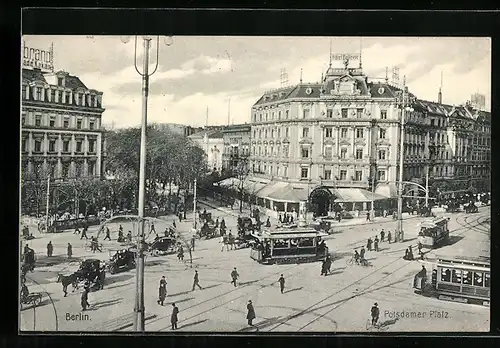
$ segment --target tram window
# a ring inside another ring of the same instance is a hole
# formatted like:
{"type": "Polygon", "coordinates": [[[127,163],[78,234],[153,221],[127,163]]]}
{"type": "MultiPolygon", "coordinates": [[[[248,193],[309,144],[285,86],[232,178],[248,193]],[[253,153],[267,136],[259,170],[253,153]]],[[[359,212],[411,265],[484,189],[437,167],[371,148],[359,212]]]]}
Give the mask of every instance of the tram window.
{"type": "Polygon", "coordinates": [[[484,286],[489,288],[490,286],[490,275],[489,273],[485,273],[484,276],[484,286]]]}
{"type": "Polygon", "coordinates": [[[291,247],[298,247],[299,245],[299,240],[297,239],[291,239],[290,241],[291,247]]]}
{"type": "Polygon", "coordinates": [[[300,240],[299,245],[299,247],[312,247],[313,245],[313,239],[311,238],[306,238],[308,239],[304,239],[300,240]]]}
{"type": "Polygon", "coordinates": [[[441,279],[440,281],[450,282],[451,278],[451,270],[447,268],[443,268],[441,271],[441,279]]]}
{"type": "Polygon", "coordinates": [[[452,282],[455,283],[461,284],[462,282],[462,270],[453,269],[452,272],[452,282]]]}
{"type": "Polygon", "coordinates": [[[464,270],[463,273],[463,284],[470,285],[472,284],[472,280],[473,272],[464,270]]]}
{"type": "Polygon", "coordinates": [[[288,248],[288,242],[284,240],[274,240],[273,243],[273,247],[276,248],[288,248]]]}
{"type": "Polygon", "coordinates": [[[474,279],[473,277],[474,282],[473,285],[476,286],[484,286],[483,283],[483,273],[481,272],[474,272],[474,279]]]}

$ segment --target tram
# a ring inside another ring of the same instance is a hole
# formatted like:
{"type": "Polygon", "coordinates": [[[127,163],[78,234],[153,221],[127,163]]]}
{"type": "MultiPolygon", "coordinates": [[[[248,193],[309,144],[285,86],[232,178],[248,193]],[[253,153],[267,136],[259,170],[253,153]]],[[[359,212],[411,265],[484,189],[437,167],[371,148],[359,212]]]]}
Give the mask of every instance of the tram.
{"type": "Polygon", "coordinates": [[[251,248],[251,258],[256,261],[263,264],[284,263],[297,263],[315,261],[325,258],[328,254],[328,248],[322,238],[329,235],[310,227],[306,228],[296,227],[298,228],[283,228],[267,229],[258,234],[253,234],[257,241],[251,248]]]}
{"type": "Polygon", "coordinates": [[[480,304],[489,306],[490,302],[490,262],[489,258],[455,257],[439,257],[436,264],[433,267],[430,285],[427,281],[421,282],[421,273],[415,277],[413,287],[416,293],[429,296],[433,296],[443,300],[447,300],[466,303],[480,304]]]}
{"type": "Polygon", "coordinates": [[[447,242],[449,238],[449,233],[448,224],[449,218],[445,217],[439,217],[432,220],[423,221],[420,225],[420,231],[418,236],[418,240],[422,245],[424,247],[433,248],[439,245],[447,242]]]}

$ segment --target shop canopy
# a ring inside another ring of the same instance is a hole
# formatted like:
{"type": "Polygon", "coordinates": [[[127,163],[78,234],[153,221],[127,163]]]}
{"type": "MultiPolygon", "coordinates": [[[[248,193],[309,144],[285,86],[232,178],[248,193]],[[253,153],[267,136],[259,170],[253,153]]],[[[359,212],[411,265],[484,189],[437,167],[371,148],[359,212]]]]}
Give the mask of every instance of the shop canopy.
{"type": "Polygon", "coordinates": [[[294,203],[298,203],[302,201],[306,201],[308,197],[308,191],[307,186],[290,184],[287,184],[286,186],[279,188],[268,194],[266,198],[276,201],[281,202],[294,203]]]}
{"type": "Polygon", "coordinates": [[[337,188],[339,189],[334,189],[332,193],[336,197],[334,201],[340,203],[348,203],[365,202],[383,200],[387,199],[387,197],[376,193],[373,193],[363,189],[349,188],[337,188]]]}

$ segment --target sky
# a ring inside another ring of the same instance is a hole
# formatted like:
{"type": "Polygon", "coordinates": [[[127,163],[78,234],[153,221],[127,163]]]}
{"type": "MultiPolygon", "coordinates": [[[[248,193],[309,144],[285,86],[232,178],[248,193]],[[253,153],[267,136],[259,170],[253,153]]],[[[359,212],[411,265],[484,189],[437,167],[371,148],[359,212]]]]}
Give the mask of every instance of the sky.
{"type": "MultiPolygon", "coordinates": [[[[299,83],[301,70],[303,82],[319,82],[323,71],[328,69],[330,46],[333,54],[342,53],[358,54],[361,49],[363,70],[370,80],[385,77],[388,66],[390,80],[393,66],[399,67],[400,83],[405,75],[409,91],[421,99],[436,101],[443,73],[443,103],[459,105],[470,99],[473,93],[480,92],[486,96],[486,110],[490,110],[491,92],[491,39],[466,37],[267,37],[221,36],[217,37],[177,36],[171,38],[159,37],[158,68],[150,78],[150,89],[148,105],[148,122],[175,123],[196,126],[213,125],[249,122],[252,106],[265,91],[280,87],[281,70],[286,68],[289,86],[299,83]]],[[[23,36],[26,46],[47,50],[53,42],[55,71],[63,70],[79,77],[86,86],[103,92],[103,123],[117,128],[140,125],[141,116],[141,78],[134,65],[135,37],[102,36],[23,36]]],[[[137,67],[143,72],[143,39],[137,39],[137,67]]],[[[153,40],[150,56],[149,72],[154,70],[157,56],[156,41],[153,40]]],[[[333,61],[333,67],[341,67],[343,62],[333,61]]],[[[353,61],[350,66],[357,67],[359,62],[353,61]]]]}

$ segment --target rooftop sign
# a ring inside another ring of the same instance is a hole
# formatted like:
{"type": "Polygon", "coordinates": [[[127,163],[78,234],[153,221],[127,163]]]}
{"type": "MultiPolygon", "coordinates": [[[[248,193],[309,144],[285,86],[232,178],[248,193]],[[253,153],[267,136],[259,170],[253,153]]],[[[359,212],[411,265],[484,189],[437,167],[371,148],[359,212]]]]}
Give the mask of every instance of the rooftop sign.
{"type": "Polygon", "coordinates": [[[43,50],[26,46],[23,40],[22,51],[22,66],[27,67],[36,68],[52,72],[54,71],[53,56],[54,58],[53,49],[53,43],[48,50],[43,50]]]}

